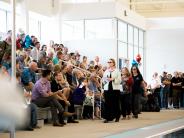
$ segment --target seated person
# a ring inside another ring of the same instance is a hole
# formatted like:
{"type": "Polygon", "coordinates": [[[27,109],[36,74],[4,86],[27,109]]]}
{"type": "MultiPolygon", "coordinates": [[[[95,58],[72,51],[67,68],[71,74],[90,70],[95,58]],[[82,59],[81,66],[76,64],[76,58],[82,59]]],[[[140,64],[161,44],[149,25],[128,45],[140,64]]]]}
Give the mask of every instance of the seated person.
{"type": "MultiPolygon", "coordinates": [[[[33,128],[38,128],[37,123],[37,109],[35,104],[30,102],[31,100],[31,93],[27,92],[24,88],[24,90],[25,104],[29,107],[30,111],[30,122],[27,127],[26,129],[28,130],[32,130],[31,131],[35,129],[33,128]]],[[[19,89],[23,91],[22,86],[21,88],[20,77],[20,73],[16,73],[16,78],[18,87],[22,89],[19,89]]]]}
{"type": "MultiPolygon", "coordinates": [[[[60,90],[62,90],[62,93],[59,93],[57,96],[57,97],[62,105],[65,107],[66,105],[69,106],[68,109],[69,112],[76,112],[74,111],[74,107],[73,103],[72,106],[69,101],[70,100],[69,96],[72,95],[69,93],[71,92],[67,90],[69,89],[65,87],[64,89],[62,86],[62,82],[61,84],[62,77],[62,73],[55,73],[54,76],[55,79],[51,82],[51,88],[52,92],[56,92],[60,90]],[[70,110],[71,109],[73,110],[70,110]]],[[[68,122],[71,123],[78,123],[78,121],[75,121],[72,116],[71,118],[69,118],[68,122]]],[[[63,118],[60,117],[60,122],[63,123],[63,118]]]]}
{"type": "Polygon", "coordinates": [[[23,86],[26,90],[31,91],[34,85],[35,82],[36,84],[36,73],[35,73],[37,69],[37,63],[36,62],[32,62],[29,64],[29,68],[25,68],[22,73],[21,77],[21,81],[23,85],[23,86]]]}
{"type": "Polygon", "coordinates": [[[48,107],[48,105],[51,109],[52,118],[53,122],[53,126],[62,126],[64,125],[59,123],[57,111],[59,111],[59,114],[62,116],[71,116],[75,114],[73,113],[64,112],[64,108],[62,106],[55,97],[55,94],[57,94],[61,91],[59,91],[55,93],[51,92],[51,86],[49,81],[51,76],[51,71],[49,70],[43,70],[42,72],[42,76],[36,83],[33,88],[32,93],[32,102],[36,104],[39,107],[48,107]]]}

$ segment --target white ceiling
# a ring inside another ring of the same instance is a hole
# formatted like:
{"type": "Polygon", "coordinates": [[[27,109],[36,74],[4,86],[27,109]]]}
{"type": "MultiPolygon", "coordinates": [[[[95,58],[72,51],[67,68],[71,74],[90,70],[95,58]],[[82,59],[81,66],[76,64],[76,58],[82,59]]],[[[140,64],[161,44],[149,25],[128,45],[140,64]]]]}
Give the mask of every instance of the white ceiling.
{"type": "Polygon", "coordinates": [[[132,10],[148,18],[153,17],[179,17],[183,16],[184,18],[184,0],[60,0],[61,3],[65,2],[70,3],[82,3],[99,2],[107,2],[118,1],[122,3],[124,5],[128,7],[132,10]]]}

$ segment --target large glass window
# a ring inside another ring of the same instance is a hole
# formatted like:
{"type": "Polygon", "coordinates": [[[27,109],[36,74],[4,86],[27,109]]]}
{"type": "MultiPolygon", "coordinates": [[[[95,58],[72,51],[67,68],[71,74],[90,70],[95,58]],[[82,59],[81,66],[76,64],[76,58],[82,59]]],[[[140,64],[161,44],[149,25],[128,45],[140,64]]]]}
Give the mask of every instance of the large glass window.
{"type": "Polygon", "coordinates": [[[130,61],[131,63],[134,58],[133,47],[132,45],[128,45],[128,57],[130,61]]]}
{"type": "Polygon", "coordinates": [[[128,51],[127,48],[127,43],[118,42],[118,57],[121,58],[127,58],[128,57],[127,52],[128,51]]]}
{"type": "Polygon", "coordinates": [[[143,47],[144,43],[144,32],[141,30],[139,30],[139,47],[143,47]]]}
{"type": "Polygon", "coordinates": [[[138,29],[136,28],[134,28],[134,38],[133,36],[134,40],[134,45],[138,46],[138,40],[139,42],[138,37],[138,29]]]}
{"type": "Polygon", "coordinates": [[[65,40],[73,40],[80,39],[84,39],[84,21],[82,20],[80,21],[64,21],[63,25],[62,26],[62,39],[65,40]]]}
{"type": "Polygon", "coordinates": [[[125,42],[127,42],[127,24],[121,21],[118,21],[118,40],[125,42]]]}
{"type": "Polygon", "coordinates": [[[129,25],[128,26],[128,42],[129,44],[133,44],[133,26],[129,25]]]}
{"type": "Polygon", "coordinates": [[[139,53],[142,59],[141,58],[141,62],[140,69],[141,73],[144,73],[144,49],[143,48],[139,48],[139,53]]]}
{"type": "Polygon", "coordinates": [[[39,21],[35,19],[29,18],[29,34],[31,35],[35,35],[33,36],[39,37],[39,21]]]}
{"type": "Polygon", "coordinates": [[[106,39],[113,38],[113,20],[111,19],[100,19],[96,20],[85,20],[85,36],[86,34],[85,38],[88,39],[106,39]]]}
{"type": "Polygon", "coordinates": [[[0,10],[0,32],[6,32],[6,12],[2,10],[0,10]]]}
{"type": "Polygon", "coordinates": [[[135,57],[139,54],[138,50],[138,46],[134,46],[134,58],[137,58],[135,57]]]}

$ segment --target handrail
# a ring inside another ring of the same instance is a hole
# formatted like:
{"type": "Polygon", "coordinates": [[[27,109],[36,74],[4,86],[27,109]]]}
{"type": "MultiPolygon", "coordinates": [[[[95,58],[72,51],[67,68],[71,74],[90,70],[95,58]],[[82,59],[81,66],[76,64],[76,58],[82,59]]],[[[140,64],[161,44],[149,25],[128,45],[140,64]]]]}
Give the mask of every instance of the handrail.
{"type": "MultiPolygon", "coordinates": [[[[91,75],[93,75],[93,73],[92,73],[87,70],[76,66],[72,64],[67,61],[63,60],[59,60],[65,63],[69,64],[74,67],[83,71],[91,75]]],[[[102,79],[101,77],[97,75],[97,78],[102,79]]]]}
{"type": "MultiPolygon", "coordinates": [[[[59,60],[70,65],[85,72],[89,73],[91,75],[93,74],[87,70],[83,69],[72,64],[66,61],[62,60],[59,60]]],[[[101,79],[100,80],[100,85],[101,89],[100,87],[101,93],[103,92],[102,85],[103,85],[102,82],[102,77],[101,77],[97,75],[97,78],[101,79]]],[[[101,102],[102,100],[100,95],[100,97],[100,120],[101,118],[101,102]]],[[[93,120],[94,118],[94,110],[95,112],[94,107],[94,101],[93,104],[93,120]]]]}

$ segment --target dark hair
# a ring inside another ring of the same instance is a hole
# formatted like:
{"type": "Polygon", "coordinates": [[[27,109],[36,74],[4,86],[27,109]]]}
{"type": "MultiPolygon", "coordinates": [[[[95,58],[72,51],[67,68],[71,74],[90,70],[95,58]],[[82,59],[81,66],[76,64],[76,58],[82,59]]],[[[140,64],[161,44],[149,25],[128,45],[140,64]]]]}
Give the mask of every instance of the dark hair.
{"type": "Polygon", "coordinates": [[[49,74],[50,76],[51,70],[49,70],[45,69],[47,70],[42,70],[42,77],[47,77],[49,74]]]}
{"type": "Polygon", "coordinates": [[[134,64],[131,68],[131,74],[133,75],[133,73],[132,69],[135,67],[137,71],[138,75],[141,74],[139,68],[135,65],[134,64]]]}
{"type": "Polygon", "coordinates": [[[41,50],[42,52],[44,48],[44,47],[48,47],[46,45],[42,45],[41,50]]]}
{"type": "Polygon", "coordinates": [[[41,43],[37,41],[37,43],[36,41],[34,45],[40,44],[41,43]]]}

